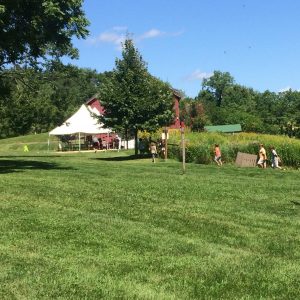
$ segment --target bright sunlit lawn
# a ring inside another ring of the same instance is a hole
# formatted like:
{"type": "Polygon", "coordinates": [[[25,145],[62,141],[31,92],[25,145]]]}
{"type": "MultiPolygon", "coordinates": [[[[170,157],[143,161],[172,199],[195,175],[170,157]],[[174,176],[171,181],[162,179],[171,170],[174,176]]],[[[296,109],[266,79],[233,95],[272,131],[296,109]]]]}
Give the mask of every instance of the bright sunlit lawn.
{"type": "Polygon", "coordinates": [[[299,299],[300,273],[300,205],[300,172],[295,170],[243,169],[228,165],[222,167],[188,164],[186,175],[181,175],[181,164],[175,161],[151,163],[151,159],[132,159],[123,153],[98,153],[63,155],[44,154],[37,157],[31,153],[21,156],[0,154],[0,229],[0,299],[47,299],[51,298],[68,299],[221,299],[299,299]]]}

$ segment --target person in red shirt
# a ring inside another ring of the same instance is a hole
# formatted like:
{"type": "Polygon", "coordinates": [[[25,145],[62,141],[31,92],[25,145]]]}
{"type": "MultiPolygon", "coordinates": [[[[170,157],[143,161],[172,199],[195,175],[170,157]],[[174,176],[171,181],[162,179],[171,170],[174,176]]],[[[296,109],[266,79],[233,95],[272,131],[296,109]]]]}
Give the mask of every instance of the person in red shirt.
{"type": "Polygon", "coordinates": [[[220,166],[222,166],[221,153],[221,152],[220,148],[218,144],[215,144],[214,152],[215,156],[214,161],[220,166]]]}

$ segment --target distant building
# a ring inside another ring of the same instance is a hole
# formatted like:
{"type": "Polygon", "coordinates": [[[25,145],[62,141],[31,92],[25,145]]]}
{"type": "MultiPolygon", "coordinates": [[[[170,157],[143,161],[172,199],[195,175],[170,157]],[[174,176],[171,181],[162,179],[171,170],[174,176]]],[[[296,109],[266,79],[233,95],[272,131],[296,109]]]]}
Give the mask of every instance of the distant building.
{"type": "Polygon", "coordinates": [[[208,126],[204,126],[204,130],[208,132],[216,132],[231,133],[235,133],[243,131],[240,124],[233,124],[231,125],[224,125],[208,126]]]}
{"type": "Polygon", "coordinates": [[[93,109],[97,109],[101,116],[102,115],[104,114],[104,109],[102,105],[101,107],[100,101],[99,101],[97,96],[96,95],[87,100],[85,104],[89,106],[93,109]]]}

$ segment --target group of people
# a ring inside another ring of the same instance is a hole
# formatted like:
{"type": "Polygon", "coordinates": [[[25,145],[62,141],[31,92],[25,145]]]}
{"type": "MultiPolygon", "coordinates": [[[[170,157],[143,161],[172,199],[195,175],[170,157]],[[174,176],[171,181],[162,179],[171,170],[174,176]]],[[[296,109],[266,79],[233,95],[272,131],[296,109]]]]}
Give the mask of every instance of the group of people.
{"type": "MultiPolygon", "coordinates": [[[[263,144],[260,144],[259,147],[259,159],[257,163],[258,166],[262,168],[266,168],[267,166],[267,156],[266,151],[263,144]]],[[[274,146],[272,146],[270,147],[271,153],[271,164],[272,168],[274,168],[283,169],[279,166],[280,158],[278,154],[274,146]]]]}
{"type": "Polygon", "coordinates": [[[99,139],[96,135],[92,135],[94,136],[89,137],[89,141],[88,141],[96,153],[98,151],[96,150],[111,149],[119,149],[120,143],[118,136],[117,136],[113,139],[112,139],[110,143],[104,139],[102,140],[99,136],[99,139]]]}
{"type": "MultiPolygon", "coordinates": [[[[267,166],[267,154],[263,144],[260,144],[259,147],[259,151],[258,156],[259,158],[257,162],[257,165],[262,168],[266,168],[267,166]]],[[[270,147],[271,153],[271,164],[272,168],[274,168],[283,169],[279,166],[280,160],[280,158],[274,146],[272,146],[270,147]]],[[[214,151],[214,161],[220,166],[222,166],[222,159],[221,152],[220,148],[218,144],[215,144],[214,151]]]]}
{"type": "MultiPolygon", "coordinates": [[[[267,154],[263,144],[260,144],[259,147],[258,158],[257,165],[262,168],[266,168],[267,166],[267,154]]],[[[270,146],[271,154],[271,164],[272,168],[274,168],[283,169],[278,165],[281,161],[279,156],[274,146],[270,146]]],[[[215,144],[214,147],[214,161],[218,164],[216,165],[223,166],[221,150],[219,144],[215,144]]],[[[150,142],[149,149],[150,155],[151,153],[152,162],[154,162],[158,152],[157,147],[155,142],[150,142]]],[[[145,145],[141,146],[144,147],[141,149],[145,150],[145,145]]]]}

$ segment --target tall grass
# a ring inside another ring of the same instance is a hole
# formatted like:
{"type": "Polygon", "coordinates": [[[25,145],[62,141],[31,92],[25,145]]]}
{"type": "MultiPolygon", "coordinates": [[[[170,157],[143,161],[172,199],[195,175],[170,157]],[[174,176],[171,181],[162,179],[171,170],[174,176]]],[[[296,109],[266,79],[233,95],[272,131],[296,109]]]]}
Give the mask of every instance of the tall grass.
{"type": "MultiPolygon", "coordinates": [[[[190,162],[206,164],[212,162],[213,155],[214,144],[219,144],[222,151],[222,157],[225,162],[231,163],[235,161],[237,152],[243,152],[251,154],[257,154],[259,149],[259,144],[263,143],[267,151],[268,159],[271,155],[270,147],[274,145],[284,164],[284,165],[299,168],[300,166],[300,140],[296,139],[292,139],[284,136],[279,136],[250,133],[227,134],[217,133],[196,133],[188,132],[185,134],[186,144],[186,158],[187,162],[190,162]]],[[[181,159],[180,132],[178,131],[170,131],[169,148],[169,154],[171,158],[181,159]]]]}

